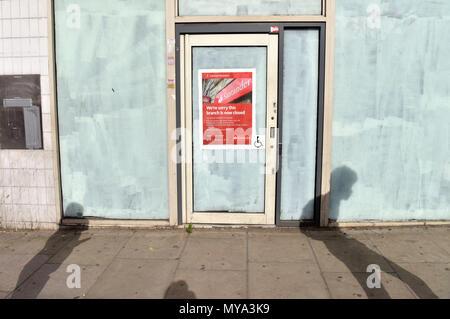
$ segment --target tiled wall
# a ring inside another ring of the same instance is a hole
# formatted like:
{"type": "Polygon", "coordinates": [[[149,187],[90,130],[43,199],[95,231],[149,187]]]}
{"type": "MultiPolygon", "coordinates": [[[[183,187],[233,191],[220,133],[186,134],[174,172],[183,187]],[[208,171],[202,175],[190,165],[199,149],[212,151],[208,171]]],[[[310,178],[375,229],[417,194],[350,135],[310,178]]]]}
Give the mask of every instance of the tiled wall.
{"type": "Polygon", "coordinates": [[[56,207],[55,198],[56,194],[54,172],[50,100],[48,54],[48,35],[47,0],[0,0],[0,74],[41,74],[41,94],[42,116],[44,150],[0,150],[0,227],[15,228],[56,228],[59,220],[59,213],[56,207]]]}

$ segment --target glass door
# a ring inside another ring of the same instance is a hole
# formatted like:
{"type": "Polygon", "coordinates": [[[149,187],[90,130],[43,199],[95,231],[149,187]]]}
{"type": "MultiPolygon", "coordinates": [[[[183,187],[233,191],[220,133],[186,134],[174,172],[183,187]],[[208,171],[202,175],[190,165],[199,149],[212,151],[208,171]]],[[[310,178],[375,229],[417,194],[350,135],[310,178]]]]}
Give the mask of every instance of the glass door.
{"type": "Polygon", "coordinates": [[[181,39],[181,51],[182,91],[182,118],[186,132],[184,147],[183,184],[184,222],[191,223],[226,224],[275,224],[275,195],[277,140],[277,73],[278,58],[277,54],[278,40],[277,35],[261,34],[218,34],[216,35],[184,35],[181,39]]]}

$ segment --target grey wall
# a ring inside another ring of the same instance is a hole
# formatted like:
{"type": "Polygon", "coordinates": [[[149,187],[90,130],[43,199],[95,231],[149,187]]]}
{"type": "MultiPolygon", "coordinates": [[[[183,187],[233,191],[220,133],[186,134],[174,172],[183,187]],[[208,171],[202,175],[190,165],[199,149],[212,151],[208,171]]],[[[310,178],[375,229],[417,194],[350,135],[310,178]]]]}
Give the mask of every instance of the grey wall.
{"type": "Polygon", "coordinates": [[[356,174],[356,182],[339,170],[331,177],[331,207],[330,218],[342,221],[369,220],[450,219],[450,25],[450,0],[336,0],[335,77],[333,127],[332,167],[335,169],[344,165],[356,174]],[[352,191],[343,197],[342,191],[351,183],[352,191]]]}

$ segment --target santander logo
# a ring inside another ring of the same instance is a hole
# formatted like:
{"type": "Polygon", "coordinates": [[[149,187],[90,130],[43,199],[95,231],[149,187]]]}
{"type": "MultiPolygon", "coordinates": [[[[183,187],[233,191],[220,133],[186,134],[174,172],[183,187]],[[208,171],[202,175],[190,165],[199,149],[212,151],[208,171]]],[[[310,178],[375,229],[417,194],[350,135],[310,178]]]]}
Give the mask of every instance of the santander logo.
{"type": "Polygon", "coordinates": [[[252,78],[240,78],[242,79],[237,79],[232,82],[218,93],[215,100],[219,103],[227,103],[232,101],[252,91],[252,78]]]}

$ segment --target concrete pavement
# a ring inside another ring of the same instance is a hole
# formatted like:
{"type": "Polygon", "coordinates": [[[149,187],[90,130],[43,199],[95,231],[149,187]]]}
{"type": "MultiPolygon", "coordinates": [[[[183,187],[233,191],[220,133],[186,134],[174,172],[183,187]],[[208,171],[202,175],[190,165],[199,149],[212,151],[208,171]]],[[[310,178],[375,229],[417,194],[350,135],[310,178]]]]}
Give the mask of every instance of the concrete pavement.
{"type": "Polygon", "coordinates": [[[289,228],[196,229],[189,235],[184,229],[138,230],[101,229],[46,231],[0,231],[0,298],[450,298],[450,227],[415,227],[325,230],[289,228]],[[81,288],[68,288],[66,282],[71,273],[66,271],[69,264],[79,265],[81,272],[81,288]],[[372,273],[365,272],[370,264],[378,265],[381,270],[381,288],[368,288],[367,279],[372,273]]]}

